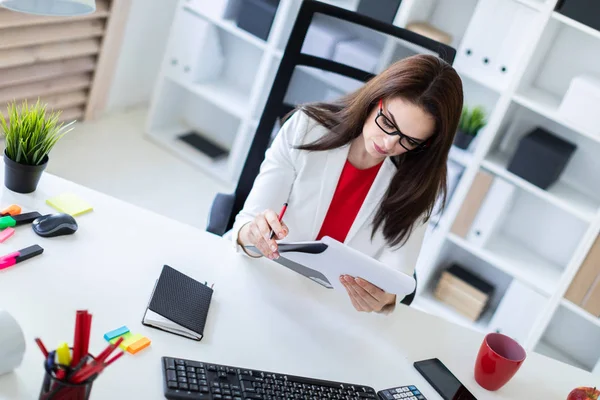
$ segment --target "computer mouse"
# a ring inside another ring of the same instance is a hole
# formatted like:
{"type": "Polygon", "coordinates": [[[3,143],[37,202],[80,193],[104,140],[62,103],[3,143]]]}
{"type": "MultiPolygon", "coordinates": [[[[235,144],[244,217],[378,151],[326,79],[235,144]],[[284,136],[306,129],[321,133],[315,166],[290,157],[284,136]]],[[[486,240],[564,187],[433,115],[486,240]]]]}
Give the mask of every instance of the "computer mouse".
{"type": "Polygon", "coordinates": [[[72,234],[76,232],[78,228],[76,221],[71,215],[64,213],[57,213],[55,214],[50,214],[39,217],[33,221],[32,226],[33,231],[40,236],[45,237],[52,237],[72,234]]]}

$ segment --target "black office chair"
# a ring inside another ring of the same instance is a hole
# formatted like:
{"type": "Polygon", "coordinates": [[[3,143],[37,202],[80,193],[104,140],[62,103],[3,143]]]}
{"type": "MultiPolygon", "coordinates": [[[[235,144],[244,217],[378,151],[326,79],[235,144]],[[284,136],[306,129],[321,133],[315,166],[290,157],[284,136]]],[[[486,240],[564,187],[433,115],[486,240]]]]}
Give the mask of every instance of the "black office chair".
{"type": "MultiPolygon", "coordinates": [[[[372,78],[373,74],[345,64],[303,53],[301,51],[307,32],[315,14],[330,16],[339,20],[355,24],[411,43],[436,54],[448,63],[453,64],[456,51],[451,47],[407,30],[340,8],[312,0],[305,0],[301,6],[260,120],[236,188],[233,194],[217,194],[211,207],[206,230],[217,235],[222,236],[232,228],[236,215],[241,211],[257,177],[267,149],[270,145],[273,129],[278,119],[296,106],[284,103],[284,100],[296,66],[303,66],[320,69],[360,81],[365,82],[372,78]]],[[[414,292],[401,302],[409,306],[414,298],[414,292]]]]}

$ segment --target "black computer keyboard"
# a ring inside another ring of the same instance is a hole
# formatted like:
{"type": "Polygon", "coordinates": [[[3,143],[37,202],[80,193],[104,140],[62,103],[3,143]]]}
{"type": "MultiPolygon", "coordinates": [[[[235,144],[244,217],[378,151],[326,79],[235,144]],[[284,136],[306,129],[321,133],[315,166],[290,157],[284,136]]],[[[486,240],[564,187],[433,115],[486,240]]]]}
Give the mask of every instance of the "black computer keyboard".
{"type": "Polygon", "coordinates": [[[374,389],[367,386],[335,382],[241,368],[168,357],[163,357],[164,391],[166,398],[175,400],[184,399],[230,400],[263,399],[267,400],[290,399],[316,400],[327,399],[361,400],[378,398],[374,389]]]}

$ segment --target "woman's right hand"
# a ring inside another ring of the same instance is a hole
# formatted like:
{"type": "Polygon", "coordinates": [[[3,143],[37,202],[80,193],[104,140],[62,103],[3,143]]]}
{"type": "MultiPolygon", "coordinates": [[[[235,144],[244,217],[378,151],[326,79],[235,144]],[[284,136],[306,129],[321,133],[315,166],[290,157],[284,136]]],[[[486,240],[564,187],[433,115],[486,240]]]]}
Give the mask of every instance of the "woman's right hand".
{"type": "Polygon", "coordinates": [[[279,221],[277,213],[275,211],[268,209],[256,216],[253,221],[249,222],[240,229],[238,236],[240,243],[245,246],[251,245],[256,247],[264,256],[274,260],[279,257],[278,246],[275,239],[281,240],[285,238],[289,232],[288,228],[284,223],[279,221]],[[270,239],[272,229],[274,233],[273,239],[270,239]]]}

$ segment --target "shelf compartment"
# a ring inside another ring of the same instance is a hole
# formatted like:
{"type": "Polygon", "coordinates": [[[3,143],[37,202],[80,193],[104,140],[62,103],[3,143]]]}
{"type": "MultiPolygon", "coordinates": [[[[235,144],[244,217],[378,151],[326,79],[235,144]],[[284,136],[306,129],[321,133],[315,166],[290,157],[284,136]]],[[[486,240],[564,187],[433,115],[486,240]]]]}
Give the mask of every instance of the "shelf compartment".
{"type": "Polygon", "coordinates": [[[477,0],[466,0],[459,3],[442,0],[420,0],[414,2],[405,22],[400,26],[405,27],[408,23],[419,21],[426,22],[445,32],[449,33],[452,37],[452,41],[450,45],[455,48],[458,48],[466,31],[468,25],[473,15],[477,0]]]}
{"type": "Polygon", "coordinates": [[[249,94],[238,87],[233,83],[224,79],[220,79],[210,82],[201,84],[197,84],[186,82],[174,77],[167,77],[172,81],[180,85],[191,93],[201,97],[207,101],[215,105],[236,117],[240,118],[244,118],[248,112],[249,102],[249,94]]]}
{"type": "Polygon", "coordinates": [[[529,87],[522,90],[518,93],[514,95],[513,100],[517,103],[530,110],[571,130],[596,142],[600,143],[600,135],[595,134],[582,129],[560,117],[558,110],[561,102],[561,97],[548,91],[539,88],[529,87]]]}
{"type": "Polygon", "coordinates": [[[486,310],[478,320],[474,322],[465,317],[448,305],[442,302],[435,297],[431,291],[426,291],[416,297],[411,305],[412,307],[447,320],[451,322],[483,333],[487,333],[487,327],[492,317],[493,313],[491,309],[486,310]]]}
{"type": "Polygon", "coordinates": [[[536,351],[571,365],[591,372],[597,364],[600,357],[600,326],[582,317],[571,309],[561,304],[556,311],[545,331],[541,339],[541,346],[538,344],[536,351]]]}
{"type": "Polygon", "coordinates": [[[542,340],[535,346],[535,352],[541,354],[545,356],[553,359],[580,369],[587,369],[580,361],[576,360],[562,350],[557,348],[554,346],[543,340],[542,340]]]}
{"type": "Polygon", "coordinates": [[[231,185],[231,159],[227,156],[216,159],[212,158],[179,139],[180,135],[191,131],[195,132],[204,138],[231,152],[235,143],[242,124],[240,119],[212,103],[170,80],[165,80],[159,88],[159,94],[156,98],[155,110],[149,122],[147,130],[149,137],[167,150],[179,156],[183,159],[199,167],[206,172],[226,183],[231,185]]]}
{"type": "Polygon", "coordinates": [[[489,331],[489,324],[504,295],[511,284],[512,277],[492,264],[450,241],[446,241],[441,250],[436,267],[427,274],[419,274],[419,284],[422,289],[414,300],[415,307],[431,314],[436,315],[463,326],[483,332],[489,331]],[[442,302],[434,296],[434,291],[443,271],[453,264],[457,264],[495,286],[495,290],[489,300],[488,305],[478,320],[472,321],[448,305],[442,302]]]}
{"type": "Polygon", "coordinates": [[[600,185],[600,159],[597,155],[600,151],[600,143],[595,140],[583,136],[559,123],[515,102],[512,102],[492,143],[489,152],[482,163],[483,167],[503,177],[523,189],[537,196],[567,212],[583,221],[590,222],[595,218],[600,208],[600,193],[597,189],[600,185]],[[559,138],[575,145],[576,149],[569,160],[557,181],[545,190],[536,186],[508,171],[507,168],[523,137],[538,127],[544,129],[559,138]]]}
{"type": "Polygon", "coordinates": [[[557,13],[553,13],[545,29],[518,87],[514,100],[520,104],[568,128],[596,141],[600,141],[600,131],[590,132],[578,127],[576,123],[570,123],[561,118],[558,112],[559,106],[569,87],[573,78],[582,75],[600,76],[600,35],[595,30],[593,35],[586,29],[580,29],[579,24],[557,13]]]}
{"type": "Polygon", "coordinates": [[[600,204],[596,200],[592,199],[563,182],[559,181],[547,190],[542,189],[521,178],[506,169],[511,159],[507,154],[496,152],[486,157],[482,164],[483,168],[509,181],[518,187],[556,206],[582,220],[589,222],[594,218],[600,204]]]}
{"type": "Polygon", "coordinates": [[[481,247],[474,245],[468,241],[450,232],[448,238],[449,240],[482,260],[494,266],[509,275],[514,277],[525,284],[544,295],[549,295],[553,293],[557,286],[561,276],[562,271],[559,266],[541,258],[536,254],[517,241],[505,236],[496,236],[491,239],[486,247],[481,247]]]}
{"type": "Polygon", "coordinates": [[[562,298],[560,304],[570,311],[578,315],[594,325],[600,329],[600,318],[593,315],[579,306],[566,299],[562,298]]]}
{"type": "MultiPolygon", "coordinates": [[[[451,241],[517,279],[543,295],[551,295],[557,288],[563,273],[570,263],[582,239],[586,234],[589,224],[581,221],[566,212],[530,193],[510,185],[506,180],[496,176],[490,190],[486,191],[484,202],[477,212],[475,219],[470,225],[465,233],[464,229],[453,229],[449,237],[451,241]],[[548,229],[548,227],[560,227],[560,229],[548,229]],[[496,196],[489,200],[487,196],[496,196]],[[495,180],[500,180],[497,186],[495,180]]],[[[459,218],[454,224],[463,224],[459,218]]]]}
{"type": "Polygon", "coordinates": [[[208,14],[203,13],[199,10],[188,7],[184,7],[185,10],[206,20],[206,21],[215,25],[245,42],[259,49],[264,50],[267,45],[265,41],[242,29],[238,28],[235,21],[231,19],[218,18],[208,14]]]}
{"type": "Polygon", "coordinates": [[[152,130],[148,132],[148,137],[162,148],[170,152],[178,157],[195,166],[219,181],[223,181],[225,177],[229,175],[229,163],[227,158],[218,161],[214,161],[200,152],[178,139],[178,136],[184,133],[189,132],[191,128],[185,125],[181,124],[167,128],[152,130]]]}
{"type": "Polygon", "coordinates": [[[254,47],[250,46],[238,37],[223,29],[220,24],[216,28],[193,12],[186,10],[179,15],[170,42],[170,49],[168,55],[169,61],[165,66],[165,76],[196,95],[239,118],[245,118],[250,110],[250,100],[252,87],[264,52],[254,47]],[[204,65],[202,59],[210,59],[216,66],[208,67],[204,65]],[[189,37],[199,42],[190,44],[184,41],[189,37]]]}
{"type": "Polygon", "coordinates": [[[498,83],[494,80],[488,80],[484,79],[477,75],[472,73],[467,69],[462,68],[459,66],[454,66],[459,75],[462,79],[464,84],[466,80],[481,86],[491,91],[495,92],[495,93],[498,98],[502,90],[502,89],[498,83]]]}
{"type": "Polygon", "coordinates": [[[567,25],[595,38],[600,39],[600,31],[597,30],[566,16],[558,12],[554,11],[551,16],[551,18],[564,24],[567,25]]]}

